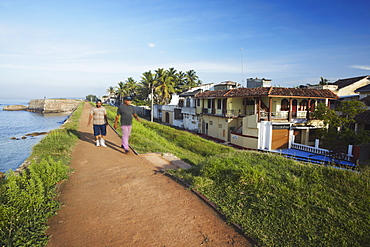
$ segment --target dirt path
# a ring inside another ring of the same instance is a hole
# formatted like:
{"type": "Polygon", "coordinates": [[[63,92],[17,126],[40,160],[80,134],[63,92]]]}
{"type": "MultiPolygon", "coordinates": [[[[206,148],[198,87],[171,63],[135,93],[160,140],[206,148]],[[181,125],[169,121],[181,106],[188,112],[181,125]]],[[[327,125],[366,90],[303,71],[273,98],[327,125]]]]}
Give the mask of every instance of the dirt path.
{"type": "Polygon", "coordinates": [[[136,155],[132,152],[124,154],[120,147],[120,139],[113,130],[109,128],[106,140],[107,148],[97,147],[94,144],[91,126],[87,127],[88,116],[91,106],[86,103],[81,117],[79,130],[81,137],[73,152],[72,167],[74,171],[69,180],[62,184],[60,199],[64,206],[49,222],[50,227],[46,233],[51,236],[48,246],[84,247],[89,246],[162,246],[170,247],[187,246],[252,246],[246,239],[229,226],[207,205],[193,193],[164,175],[157,172],[160,167],[142,156],[136,155]]]}

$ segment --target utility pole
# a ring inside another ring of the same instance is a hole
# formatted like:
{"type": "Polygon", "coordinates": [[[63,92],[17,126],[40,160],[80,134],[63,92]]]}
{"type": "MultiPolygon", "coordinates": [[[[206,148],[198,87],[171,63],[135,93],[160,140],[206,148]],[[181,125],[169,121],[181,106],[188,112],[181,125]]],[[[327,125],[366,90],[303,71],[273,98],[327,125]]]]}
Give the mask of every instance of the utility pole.
{"type": "Polygon", "coordinates": [[[151,89],[151,122],[153,122],[153,117],[154,111],[153,107],[154,103],[153,104],[154,99],[153,94],[153,84],[152,82],[151,89]]]}

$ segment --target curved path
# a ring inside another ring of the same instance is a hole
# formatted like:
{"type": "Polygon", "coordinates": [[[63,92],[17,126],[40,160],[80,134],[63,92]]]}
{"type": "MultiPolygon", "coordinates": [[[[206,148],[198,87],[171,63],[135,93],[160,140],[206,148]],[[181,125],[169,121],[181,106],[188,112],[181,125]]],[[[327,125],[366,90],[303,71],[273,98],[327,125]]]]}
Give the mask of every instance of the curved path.
{"type": "Polygon", "coordinates": [[[171,179],[157,171],[162,167],[149,161],[145,156],[135,155],[132,151],[127,154],[123,153],[120,147],[120,137],[109,127],[106,139],[107,148],[95,147],[91,126],[87,127],[88,116],[91,106],[85,103],[80,121],[80,138],[73,152],[72,162],[71,166],[74,170],[69,179],[60,186],[60,199],[63,204],[62,208],[48,223],[49,227],[47,234],[51,236],[48,246],[52,247],[61,246],[85,247],[94,246],[161,246],[172,247],[185,246],[253,246],[245,238],[228,225],[206,204],[193,193],[171,179]]]}

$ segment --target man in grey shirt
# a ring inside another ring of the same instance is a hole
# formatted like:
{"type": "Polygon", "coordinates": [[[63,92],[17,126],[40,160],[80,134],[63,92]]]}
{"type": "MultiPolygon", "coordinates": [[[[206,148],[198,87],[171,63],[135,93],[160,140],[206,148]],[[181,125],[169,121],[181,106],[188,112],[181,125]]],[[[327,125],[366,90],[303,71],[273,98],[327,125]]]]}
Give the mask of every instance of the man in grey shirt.
{"type": "Polygon", "coordinates": [[[133,117],[138,121],[140,121],[140,119],[137,115],[134,108],[131,104],[132,99],[129,95],[124,98],[124,104],[120,105],[117,110],[117,114],[115,120],[114,126],[115,130],[117,127],[117,123],[119,118],[121,118],[122,138],[122,146],[120,146],[124,149],[126,153],[129,152],[129,143],[128,145],[130,134],[131,134],[132,124],[132,117],[133,117]]]}

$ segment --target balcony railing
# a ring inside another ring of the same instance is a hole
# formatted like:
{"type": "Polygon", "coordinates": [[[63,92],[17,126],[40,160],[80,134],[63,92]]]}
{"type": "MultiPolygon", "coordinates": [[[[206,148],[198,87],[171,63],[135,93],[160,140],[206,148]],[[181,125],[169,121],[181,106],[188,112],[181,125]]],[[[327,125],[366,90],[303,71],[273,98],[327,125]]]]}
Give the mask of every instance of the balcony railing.
{"type": "MultiPolygon", "coordinates": [[[[289,113],[288,111],[281,111],[279,112],[271,112],[271,118],[274,119],[288,119],[289,113]]],[[[302,119],[306,118],[307,114],[307,111],[299,111],[295,112],[292,112],[292,118],[298,119],[302,119]]],[[[260,112],[262,120],[263,119],[267,119],[269,113],[265,111],[262,111],[260,112]]]]}
{"type": "MultiPolygon", "coordinates": [[[[337,152],[331,151],[329,150],[316,147],[309,146],[295,143],[292,143],[291,148],[303,151],[317,154],[321,155],[338,159],[342,160],[351,161],[351,160],[353,156],[351,152],[353,151],[349,151],[347,152],[349,153],[337,152]]],[[[352,147],[348,149],[351,150],[352,150],[352,147]]]]}
{"type": "MultiPolygon", "coordinates": [[[[231,109],[229,110],[222,109],[206,108],[202,108],[202,112],[203,114],[220,116],[229,117],[243,117],[253,115],[258,113],[256,111],[250,110],[231,109]]],[[[289,115],[289,111],[282,111],[278,112],[271,112],[271,119],[288,119],[289,115]]],[[[304,111],[298,111],[296,112],[292,112],[292,118],[299,119],[305,119],[308,112],[304,111]]],[[[263,119],[267,119],[269,113],[265,111],[260,111],[260,118],[263,119]]]]}
{"type": "Polygon", "coordinates": [[[204,108],[202,108],[202,113],[204,114],[221,116],[232,117],[233,117],[255,115],[254,111],[249,111],[243,110],[237,109],[239,110],[233,109],[228,110],[222,109],[204,108]]]}

